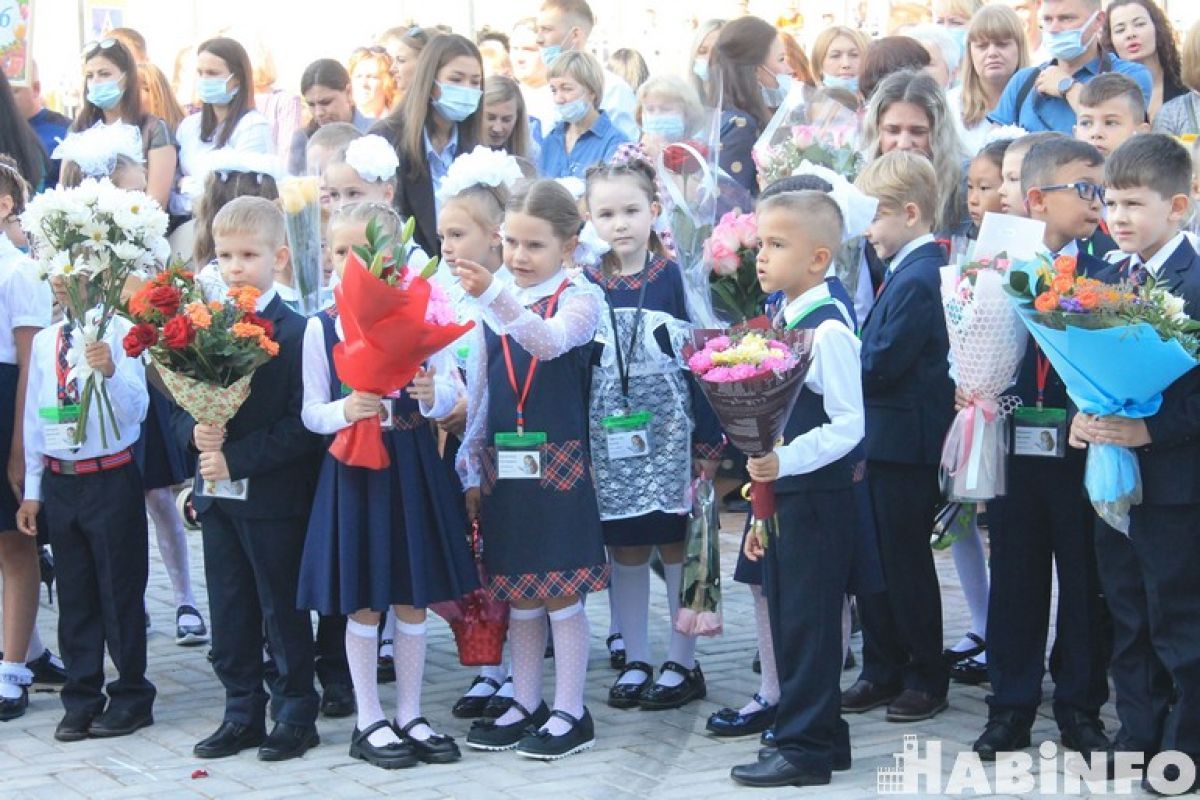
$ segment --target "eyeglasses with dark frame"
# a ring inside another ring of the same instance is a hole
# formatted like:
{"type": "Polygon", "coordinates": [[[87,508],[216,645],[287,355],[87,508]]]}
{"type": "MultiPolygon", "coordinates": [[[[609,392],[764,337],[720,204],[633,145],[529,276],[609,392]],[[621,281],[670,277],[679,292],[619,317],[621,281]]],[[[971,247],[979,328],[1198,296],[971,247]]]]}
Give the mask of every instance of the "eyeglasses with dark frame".
{"type": "Polygon", "coordinates": [[[1098,198],[1103,204],[1105,195],[1105,186],[1082,180],[1071,183],[1049,185],[1034,187],[1044,192],[1060,191],[1074,189],[1080,199],[1090,203],[1098,198]]]}

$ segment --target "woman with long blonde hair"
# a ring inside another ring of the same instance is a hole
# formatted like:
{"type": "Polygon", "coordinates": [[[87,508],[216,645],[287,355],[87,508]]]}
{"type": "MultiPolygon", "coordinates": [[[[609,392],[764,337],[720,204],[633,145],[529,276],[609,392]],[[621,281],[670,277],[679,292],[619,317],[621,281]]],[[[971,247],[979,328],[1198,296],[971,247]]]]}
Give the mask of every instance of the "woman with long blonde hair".
{"type": "Polygon", "coordinates": [[[973,15],[967,34],[967,51],[962,61],[960,86],[950,91],[947,97],[960,129],[968,154],[975,155],[984,144],[987,134],[995,126],[987,120],[987,114],[995,108],[1006,85],[1015,73],[1029,65],[1030,57],[1023,24],[1015,11],[1004,5],[990,4],[973,15]]]}

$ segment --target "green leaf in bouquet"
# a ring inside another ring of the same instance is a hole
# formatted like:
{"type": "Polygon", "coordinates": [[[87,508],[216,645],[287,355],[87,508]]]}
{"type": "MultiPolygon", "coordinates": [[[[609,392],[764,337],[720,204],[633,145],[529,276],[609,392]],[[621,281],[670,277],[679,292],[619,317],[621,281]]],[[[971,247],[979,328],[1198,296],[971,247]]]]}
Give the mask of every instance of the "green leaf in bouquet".
{"type": "Polygon", "coordinates": [[[1009,279],[1004,288],[1012,295],[1021,298],[1031,298],[1030,283],[1029,275],[1021,271],[1013,271],[1009,273],[1009,279]]]}
{"type": "Polygon", "coordinates": [[[412,238],[415,230],[415,217],[410,216],[404,224],[401,230],[399,242],[400,246],[406,246],[412,238]]]}
{"type": "Polygon", "coordinates": [[[438,271],[440,264],[440,257],[435,256],[429,260],[420,274],[420,277],[427,280],[431,279],[438,271]]]}

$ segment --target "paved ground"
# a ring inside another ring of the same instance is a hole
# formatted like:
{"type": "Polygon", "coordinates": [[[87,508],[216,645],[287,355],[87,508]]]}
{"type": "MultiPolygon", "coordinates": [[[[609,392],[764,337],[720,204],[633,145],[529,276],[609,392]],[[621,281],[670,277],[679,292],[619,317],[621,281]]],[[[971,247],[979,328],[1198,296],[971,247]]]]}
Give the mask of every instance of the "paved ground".
{"type": "MultiPolygon", "coordinates": [[[[452,798],[680,798],[797,796],[798,790],[740,790],[727,778],[730,766],[754,758],[758,740],[717,740],[704,734],[706,715],[724,705],[741,705],[758,684],[749,666],[755,650],[749,595],[745,588],[726,581],[725,635],[700,642],[699,656],[708,681],[708,700],[674,712],[616,711],[604,705],[605,692],[615,675],[608,667],[602,636],[607,632],[608,604],[602,600],[589,605],[593,637],[588,703],[596,721],[598,740],[595,750],[550,765],[527,761],[511,753],[486,754],[468,750],[460,763],[388,772],[349,759],[346,753],[354,719],[318,721],[323,744],[302,759],[272,766],[257,761],[252,750],[230,760],[202,761],[191,757],[192,744],[212,731],[220,720],[223,696],[205,658],[206,648],[181,649],[173,641],[174,612],[167,578],[152,545],[149,605],[154,625],[150,639],[150,676],[159,688],[155,725],[125,739],[62,744],[51,737],[62,710],[55,694],[37,693],[25,718],[0,725],[0,798],[217,798],[366,797],[402,794],[405,799],[452,798]],[[201,768],[208,777],[192,777],[201,768]]],[[[965,749],[980,731],[986,707],[984,689],[953,686],[949,710],[930,722],[905,727],[884,721],[882,709],[850,719],[854,751],[854,770],[836,775],[833,785],[803,792],[811,798],[854,798],[876,796],[877,768],[891,765],[906,732],[943,740],[946,753],[965,749]]],[[[448,628],[433,621],[423,709],[438,729],[462,738],[469,723],[451,718],[449,708],[470,680],[470,672],[458,666],[448,628]]],[[[936,558],[944,589],[947,639],[956,639],[966,627],[966,613],[949,552],[936,558]]],[[[654,584],[652,644],[657,661],[665,657],[666,611],[660,583],[654,584]]],[[[205,609],[198,532],[190,537],[197,592],[205,609]]],[[[1046,706],[1034,730],[1035,744],[1058,734],[1046,706]]],[[[57,609],[44,604],[39,624],[47,641],[52,641],[57,609]]],[[[727,531],[723,543],[725,574],[732,572],[738,537],[727,531]]],[[[391,686],[384,687],[385,709],[395,701],[391,686]]],[[[1110,728],[1114,727],[1110,704],[1105,713],[1110,728]]],[[[843,685],[852,682],[855,672],[846,672],[843,685]]],[[[730,517],[724,526],[730,532],[737,523],[730,517]]]]}

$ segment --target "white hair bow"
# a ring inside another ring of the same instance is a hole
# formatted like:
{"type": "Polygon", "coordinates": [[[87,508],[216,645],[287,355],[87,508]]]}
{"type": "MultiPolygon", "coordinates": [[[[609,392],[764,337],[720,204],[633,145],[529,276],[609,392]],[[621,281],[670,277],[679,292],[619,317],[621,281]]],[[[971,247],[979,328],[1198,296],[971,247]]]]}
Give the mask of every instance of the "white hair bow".
{"type": "Polygon", "coordinates": [[[792,172],[792,176],[811,175],[820,178],[832,186],[829,196],[835,201],[841,212],[844,226],[843,241],[863,235],[875,216],[878,205],[878,199],[866,195],[840,174],[826,167],[805,160],[792,172]]]}

